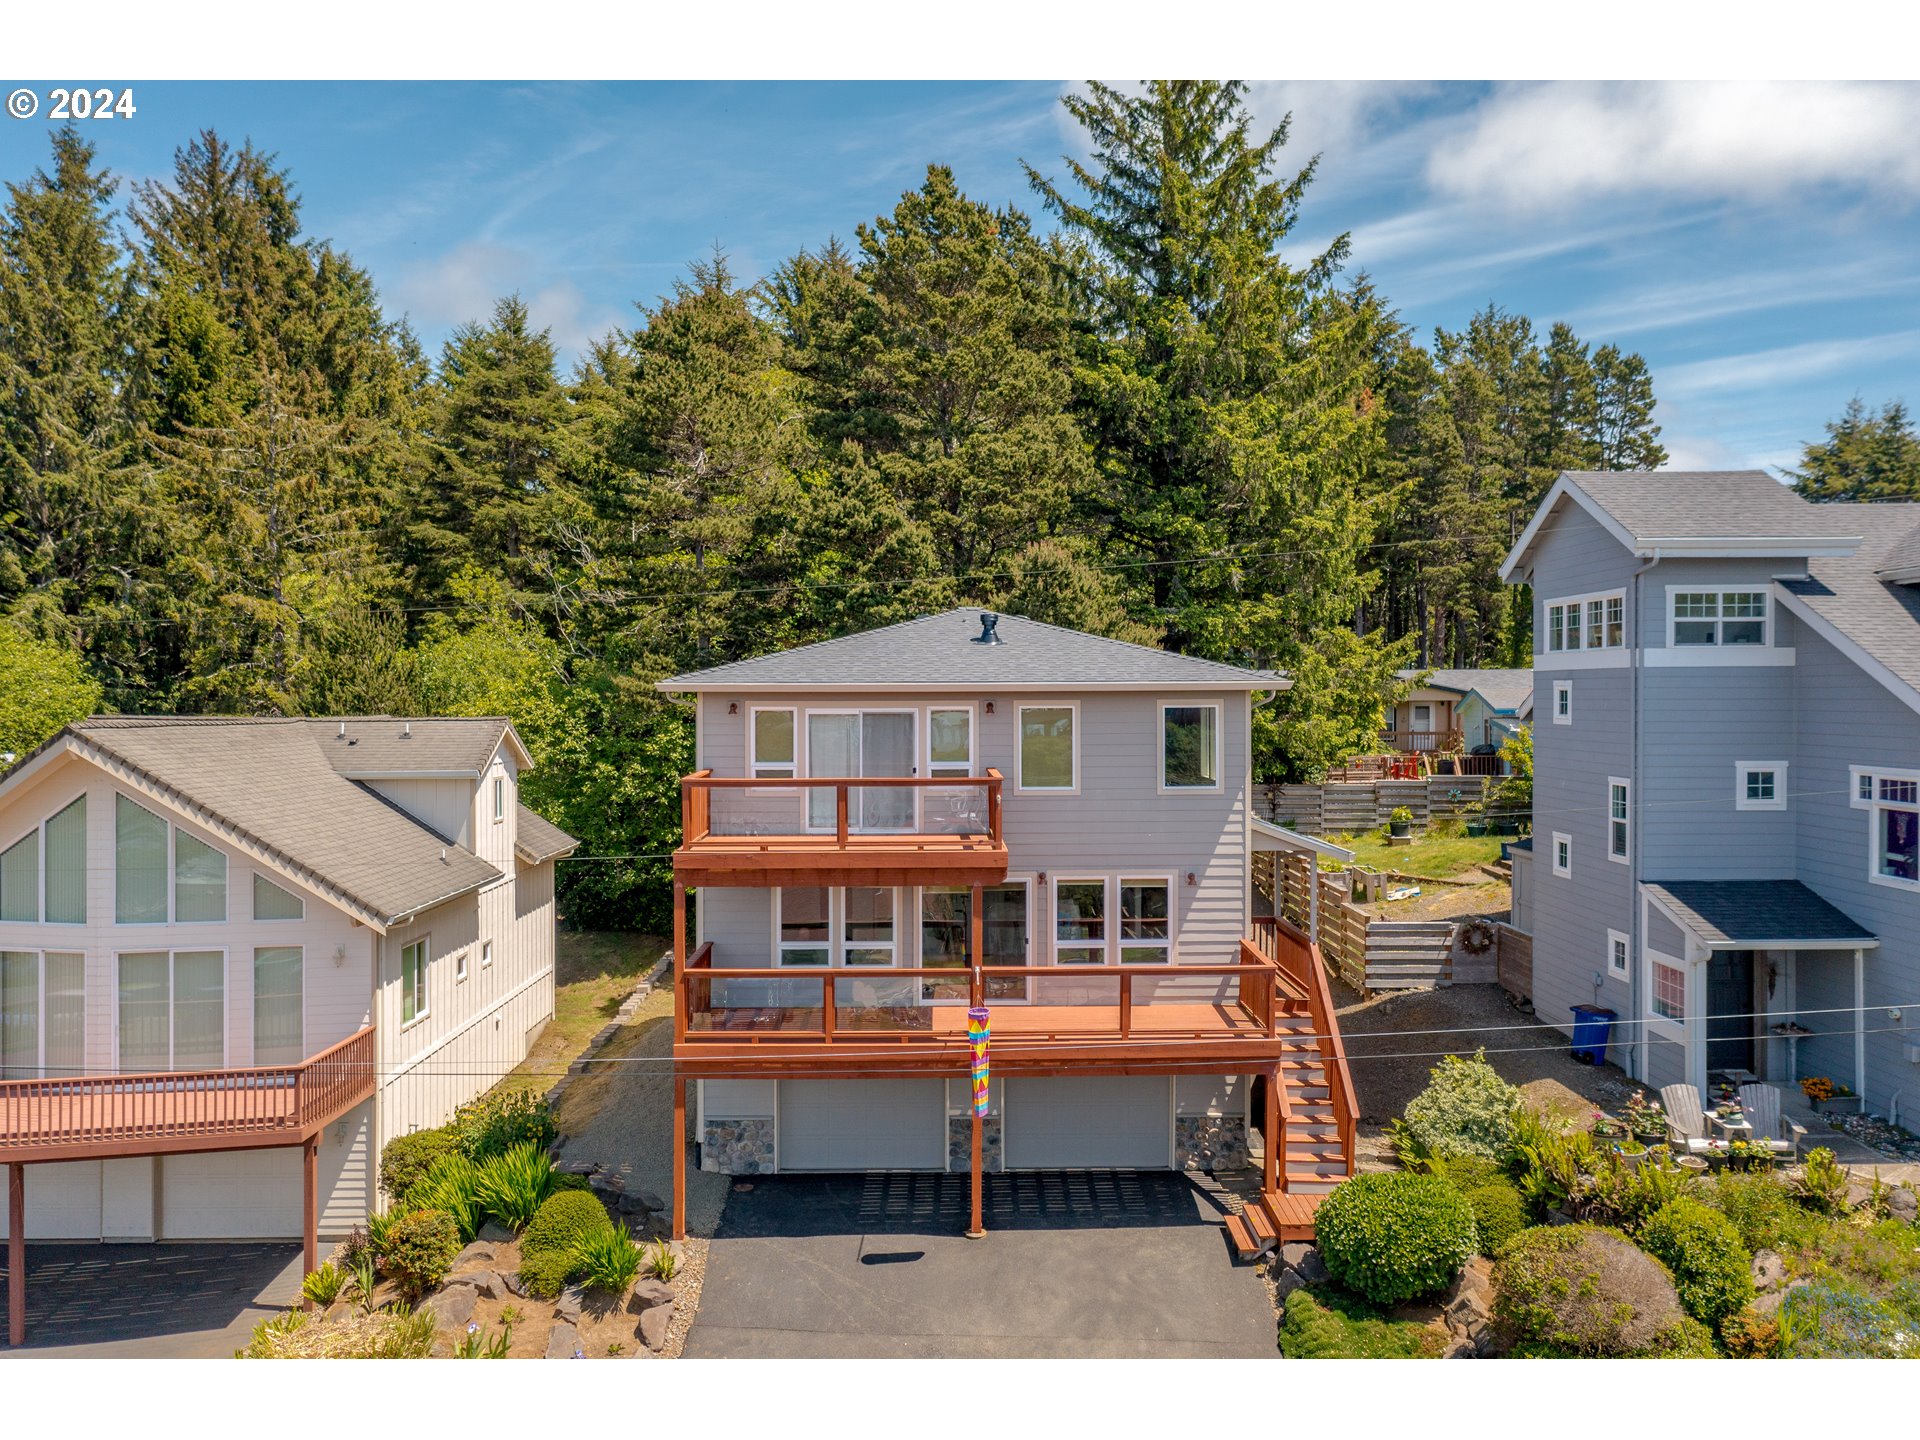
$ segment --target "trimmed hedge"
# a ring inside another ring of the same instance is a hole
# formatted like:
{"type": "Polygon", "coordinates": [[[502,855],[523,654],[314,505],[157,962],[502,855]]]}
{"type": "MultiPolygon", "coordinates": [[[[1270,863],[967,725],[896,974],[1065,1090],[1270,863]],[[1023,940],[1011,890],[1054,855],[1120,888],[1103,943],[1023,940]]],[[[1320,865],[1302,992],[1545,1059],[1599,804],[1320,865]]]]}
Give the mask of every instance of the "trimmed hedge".
{"type": "Polygon", "coordinates": [[[1699,1336],[1689,1328],[1670,1274],[1658,1260],[1635,1247],[1622,1233],[1598,1226],[1578,1224],[1524,1230],[1504,1247],[1493,1268],[1494,1318],[1508,1344],[1519,1354],[1538,1357],[1614,1357],[1683,1354],[1698,1350],[1699,1336]]]}
{"type": "Polygon", "coordinates": [[[379,1185],[393,1203],[399,1204],[411,1189],[425,1178],[436,1162],[457,1150],[456,1138],[451,1126],[419,1131],[395,1137],[382,1150],[379,1171],[379,1185]]]}
{"type": "Polygon", "coordinates": [[[614,1223],[600,1200],[589,1191],[567,1190],[556,1192],[542,1203],[521,1237],[522,1262],[519,1273],[530,1295],[549,1299],[585,1270],[587,1246],[614,1231],[614,1223]]]}
{"type": "Polygon", "coordinates": [[[1333,1190],[1316,1213],[1316,1235],[1321,1257],[1338,1284],[1380,1305],[1391,1305],[1433,1294],[1446,1288],[1475,1251],[1477,1238],[1472,1206],[1454,1185],[1442,1176],[1395,1172],[1377,1172],[1354,1177],[1333,1190]]]}
{"type": "Polygon", "coordinates": [[[1639,1232],[1639,1244],[1672,1271],[1681,1305],[1697,1320],[1718,1330],[1726,1319],[1755,1298],[1751,1269],[1753,1257],[1728,1217],[1697,1200],[1679,1199],[1669,1203],[1650,1216],[1639,1232]]]}
{"type": "Polygon", "coordinates": [[[1512,1237],[1528,1226],[1524,1202],[1518,1189],[1492,1161],[1475,1158],[1446,1163],[1444,1174],[1466,1198],[1473,1209],[1479,1250],[1491,1257],[1512,1237]]]}

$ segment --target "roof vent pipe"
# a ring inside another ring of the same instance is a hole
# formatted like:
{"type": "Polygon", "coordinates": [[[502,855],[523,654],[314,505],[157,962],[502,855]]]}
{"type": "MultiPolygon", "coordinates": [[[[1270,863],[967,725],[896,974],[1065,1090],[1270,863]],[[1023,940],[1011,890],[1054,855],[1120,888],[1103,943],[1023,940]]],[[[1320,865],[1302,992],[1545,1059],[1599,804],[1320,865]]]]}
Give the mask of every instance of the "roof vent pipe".
{"type": "Polygon", "coordinates": [[[410,721],[404,721],[401,738],[406,739],[411,739],[411,732],[410,721]]]}
{"type": "Polygon", "coordinates": [[[346,721],[340,721],[336,738],[343,739],[346,737],[346,721]]]}
{"type": "Polygon", "coordinates": [[[982,627],[980,635],[974,638],[973,643],[985,645],[999,645],[1004,643],[997,633],[998,615],[991,613],[983,613],[980,618],[982,627]]]}

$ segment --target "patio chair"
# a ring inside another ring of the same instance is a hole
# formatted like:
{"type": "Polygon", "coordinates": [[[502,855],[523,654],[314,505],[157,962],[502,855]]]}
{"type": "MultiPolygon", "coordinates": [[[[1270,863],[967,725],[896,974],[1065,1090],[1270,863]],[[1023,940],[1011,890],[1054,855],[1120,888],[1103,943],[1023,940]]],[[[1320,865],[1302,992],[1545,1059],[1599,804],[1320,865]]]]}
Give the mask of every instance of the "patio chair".
{"type": "Polygon", "coordinates": [[[1799,1148],[1807,1133],[1806,1129],[1782,1111],[1780,1088],[1769,1084],[1749,1083],[1739,1087],[1738,1093],[1743,1110],[1749,1118],[1754,1141],[1766,1143],[1776,1154],[1788,1154],[1797,1164],[1799,1148]]]}
{"type": "Polygon", "coordinates": [[[1709,1138],[1698,1091],[1689,1084],[1674,1084],[1662,1088],[1660,1092],[1663,1108],[1667,1116],[1670,1139],[1675,1148],[1683,1148],[1687,1154],[1707,1156],[1722,1154],[1722,1147],[1709,1138]]]}

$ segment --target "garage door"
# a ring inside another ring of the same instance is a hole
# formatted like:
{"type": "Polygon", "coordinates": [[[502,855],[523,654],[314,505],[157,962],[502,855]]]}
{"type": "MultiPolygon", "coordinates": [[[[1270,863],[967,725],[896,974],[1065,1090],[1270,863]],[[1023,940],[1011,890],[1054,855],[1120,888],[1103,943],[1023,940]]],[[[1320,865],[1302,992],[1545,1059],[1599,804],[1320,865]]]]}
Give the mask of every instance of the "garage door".
{"type": "Polygon", "coordinates": [[[167,1240],[297,1238],[301,1235],[304,1205],[300,1148],[287,1147],[263,1150],[219,1152],[167,1157],[162,1161],[161,1202],[161,1233],[167,1240]]]}
{"type": "Polygon", "coordinates": [[[944,1080],[832,1080],[779,1082],[778,1167],[783,1171],[837,1171],[879,1169],[943,1170],[946,1155],[944,1080]]]}
{"type": "Polygon", "coordinates": [[[1008,1081],[1005,1109],[1005,1147],[1008,1168],[1109,1168],[1164,1169],[1170,1166],[1171,1136],[1170,1086],[1167,1077],[1014,1078],[1008,1081]]]}
{"type": "MultiPolygon", "coordinates": [[[[30,1165],[25,1168],[26,1237],[31,1240],[75,1240],[96,1241],[102,1238],[102,1193],[101,1164],[97,1160],[30,1165]]],[[[7,1216],[0,1206],[0,1238],[7,1235],[7,1216]]]]}

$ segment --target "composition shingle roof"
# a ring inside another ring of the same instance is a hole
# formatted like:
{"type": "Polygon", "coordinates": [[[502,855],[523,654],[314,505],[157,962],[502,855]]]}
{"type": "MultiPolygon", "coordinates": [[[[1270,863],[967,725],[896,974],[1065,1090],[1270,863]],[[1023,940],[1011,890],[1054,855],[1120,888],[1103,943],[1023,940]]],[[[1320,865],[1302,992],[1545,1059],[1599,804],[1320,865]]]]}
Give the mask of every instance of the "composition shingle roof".
{"type": "MultiPolygon", "coordinates": [[[[1532,669],[1436,668],[1428,672],[1425,687],[1450,690],[1462,695],[1476,690],[1497,709],[1508,712],[1517,711],[1532,696],[1532,669]]],[[[1416,668],[1399,672],[1402,679],[1411,679],[1424,673],[1416,668]]]]}
{"type": "Polygon", "coordinates": [[[578,847],[579,841],[523,804],[517,810],[516,835],[516,854],[530,864],[538,864],[578,847]]]}
{"type": "Polygon", "coordinates": [[[1863,947],[1876,942],[1873,934],[1798,880],[1683,881],[1648,882],[1644,888],[1703,942],[1713,948],[1735,948],[1769,942],[1828,943],[1859,942],[1863,947]]]}
{"type": "Polygon", "coordinates": [[[487,766],[510,728],[506,720],[498,717],[464,718],[433,717],[418,718],[380,716],[313,719],[301,722],[309,728],[338,774],[369,777],[398,774],[478,776],[487,766]]]}
{"type": "Polygon", "coordinates": [[[1920,693],[1920,589],[1886,579],[1878,572],[1894,569],[1896,558],[1912,550],[1915,531],[1920,524],[1920,503],[1834,504],[1815,507],[1843,513],[1865,539],[1854,556],[1813,558],[1806,578],[1779,582],[1788,595],[1879,663],[1897,681],[1920,693]]]}
{"type": "Polygon", "coordinates": [[[659,683],[665,691],[793,687],[958,689],[1019,686],[1032,688],[1119,687],[1275,689],[1288,683],[1278,674],[1180,655],[1010,615],[998,616],[998,645],[979,644],[983,610],[961,608],[873,630],[673,677],[659,683]]]}
{"type": "Polygon", "coordinates": [[[1858,518],[1846,507],[1810,503],[1764,471],[1565,472],[1562,478],[1597,504],[1640,542],[1689,538],[1793,537],[1839,539],[1859,537],[1858,518]]]}
{"type": "MultiPolygon", "coordinates": [[[[393,773],[405,763],[417,774],[477,774],[508,731],[505,720],[412,720],[412,739],[399,739],[401,720],[349,718],[348,736],[365,726],[375,764],[364,766],[358,747],[338,742],[339,721],[229,717],[96,717],[70,726],[41,749],[70,740],[109,766],[125,770],[203,812],[213,821],[384,924],[500,878],[496,867],[417,820],[352,777],[352,773],[393,773]],[[382,754],[382,746],[413,746],[421,747],[382,754]]],[[[534,843],[554,854],[555,837],[572,844],[562,832],[535,817],[534,843]]]]}

